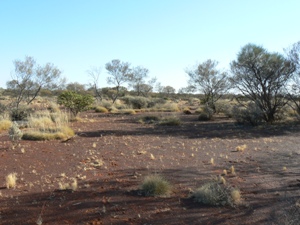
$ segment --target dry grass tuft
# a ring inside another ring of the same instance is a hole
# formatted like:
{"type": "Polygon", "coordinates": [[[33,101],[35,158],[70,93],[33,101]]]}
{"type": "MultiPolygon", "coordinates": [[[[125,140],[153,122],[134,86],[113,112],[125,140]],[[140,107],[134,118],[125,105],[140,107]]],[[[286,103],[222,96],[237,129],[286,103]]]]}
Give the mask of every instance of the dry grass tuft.
{"type": "Polygon", "coordinates": [[[161,176],[156,174],[154,175],[150,175],[146,176],[141,186],[141,189],[145,196],[168,196],[171,192],[171,187],[170,183],[161,176]]]}
{"type": "Polygon", "coordinates": [[[108,109],[102,106],[98,106],[95,108],[95,112],[100,113],[108,113],[109,112],[108,109]]]}
{"type": "Polygon", "coordinates": [[[243,152],[244,152],[247,147],[247,145],[245,144],[243,145],[241,145],[236,147],[236,151],[243,152]]]}
{"type": "Polygon", "coordinates": [[[199,188],[192,194],[192,198],[194,198],[194,201],[197,202],[208,205],[219,206],[223,206],[228,205],[232,206],[239,203],[240,201],[240,192],[236,189],[234,189],[228,186],[221,184],[215,181],[211,181],[204,184],[199,188]]]}
{"type": "Polygon", "coordinates": [[[1,121],[0,119],[0,132],[3,131],[10,130],[8,129],[12,126],[12,122],[10,120],[6,119],[2,119],[1,121]]]}
{"type": "Polygon", "coordinates": [[[39,111],[29,117],[28,122],[28,129],[24,133],[22,138],[28,140],[51,140],[55,139],[64,140],[69,138],[75,135],[74,131],[68,126],[69,122],[68,115],[65,113],[56,111],[52,113],[48,111],[39,111]]]}
{"type": "Polygon", "coordinates": [[[7,175],[6,178],[6,185],[7,189],[11,188],[15,188],[16,187],[17,175],[16,173],[11,173],[7,175]]]}

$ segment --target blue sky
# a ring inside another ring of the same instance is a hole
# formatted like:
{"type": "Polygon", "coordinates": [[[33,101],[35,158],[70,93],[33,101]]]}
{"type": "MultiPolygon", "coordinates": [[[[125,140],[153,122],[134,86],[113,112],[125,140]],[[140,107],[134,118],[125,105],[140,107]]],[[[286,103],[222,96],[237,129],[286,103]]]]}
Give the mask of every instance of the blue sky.
{"type": "Polygon", "coordinates": [[[150,70],[149,77],[156,77],[161,84],[173,86],[176,90],[187,85],[188,78],[184,69],[209,59],[220,61],[220,68],[229,69],[229,63],[234,59],[241,48],[248,43],[253,43],[261,45],[270,51],[283,52],[283,49],[300,40],[299,15],[300,0],[180,0],[14,0],[0,0],[0,87],[6,87],[6,82],[11,79],[11,74],[14,70],[13,61],[17,59],[23,60],[26,55],[34,57],[38,64],[52,63],[60,69],[69,82],[90,83],[86,71],[92,67],[102,67],[102,71],[99,86],[103,87],[107,86],[105,64],[113,59],[129,62],[133,66],[142,66],[150,70]]]}

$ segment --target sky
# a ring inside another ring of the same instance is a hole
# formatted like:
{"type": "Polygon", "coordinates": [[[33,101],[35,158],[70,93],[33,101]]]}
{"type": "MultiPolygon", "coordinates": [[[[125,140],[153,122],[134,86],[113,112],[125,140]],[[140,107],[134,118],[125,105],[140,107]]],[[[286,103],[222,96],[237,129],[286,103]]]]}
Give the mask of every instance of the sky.
{"type": "Polygon", "coordinates": [[[299,27],[300,17],[300,0],[294,0],[128,0],[0,0],[0,87],[6,88],[6,82],[12,79],[14,71],[13,60],[24,60],[26,56],[32,56],[38,64],[43,65],[49,62],[53,64],[62,71],[62,76],[67,78],[67,82],[78,82],[82,84],[88,84],[91,80],[86,71],[94,67],[102,67],[98,87],[107,87],[106,79],[108,75],[104,65],[114,59],[118,59],[124,62],[128,62],[133,66],[141,66],[149,69],[149,78],[155,77],[164,86],[173,86],[176,90],[187,86],[188,76],[184,70],[209,59],[218,61],[220,70],[229,70],[231,61],[235,60],[238,53],[245,44],[252,43],[262,46],[271,52],[278,52],[283,53],[283,49],[288,47],[300,40],[300,31],[299,27]]]}

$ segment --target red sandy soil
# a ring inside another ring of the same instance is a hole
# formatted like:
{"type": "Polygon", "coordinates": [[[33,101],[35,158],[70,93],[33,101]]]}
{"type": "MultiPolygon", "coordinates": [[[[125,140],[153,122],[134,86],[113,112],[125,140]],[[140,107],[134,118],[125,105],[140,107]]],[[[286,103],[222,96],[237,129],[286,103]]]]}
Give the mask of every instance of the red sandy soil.
{"type": "MultiPolygon", "coordinates": [[[[186,115],[178,114],[182,121],[181,126],[161,126],[139,123],[138,119],[146,114],[125,115],[97,114],[89,112],[82,115],[84,121],[71,123],[77,135],[67,141],[21,141],[13,150],[7,132],[0,133],[0,225],[23,224],[141,224],[147,225],[162,224],[226,224],[230,225],[253,224],[282,224],[281,220],[291,205],[300,198],[300,125],[273,125],[261,127],[241,126],[226,118],[218,118],[213,121],[203,122],[197,121],[197,115],[186,115]],[[190,197],[192,191],[214,177],[221,175],[224,169],[229,169],[233,164],[237,175],[229,174],[225,176],[227,184],[240,189],[243,201],[235,207],[227,206],[208,206],[196,203],[190,197]],[[142,196],[138,190],[145,176],[154,173],[161,174],[173,185],[172,196],[163,198],[142,196]],[[15,189],[7,189],[5,183],[6,174],[17,172],[17,185],[15,189]],[[59,183],[71,183],[74,177],[78,180],[77,191],[59,190],[59,183]],[[236,151],[236,147],[244,144],[248,147],[242,152],[236,151]],[[214,158],[214,166],[209,162],[214,158]]],[[[159,117],[163,113],[156,113],[159,117]]]]}

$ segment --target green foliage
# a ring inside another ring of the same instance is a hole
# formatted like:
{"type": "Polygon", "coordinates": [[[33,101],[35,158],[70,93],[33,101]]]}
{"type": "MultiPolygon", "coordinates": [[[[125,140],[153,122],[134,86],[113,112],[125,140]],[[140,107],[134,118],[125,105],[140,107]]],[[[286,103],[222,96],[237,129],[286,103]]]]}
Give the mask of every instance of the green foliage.
{"type": "Polygon", "coordinates": [[[167,196],[169,195],[171,191],[171,187],[170,183],[161,176],[156,174],[154,175],[150,175],[146,176],[141,186],[141,189],[145,196],[167,196]]]}
{"type": "Polygon", "coordinates": [[[283,96],[286,96],[287,86],[293,77],[296,68],[294,63],[279,53],[271,53],[262,47],[252,44],[248,44],[242,48],[237,57],[237,60],[231,63],[231,70],[233,74],[231,81],[240,92],[249,100],[255,103],[262,113],[262,119],[266,122],[271,123],[276,120],[275,115],[283,107],[287,104],[287,99],[283,96]]]}
{"type": "Polygon", "coordinates": [[[86,110],[94,103],[94,99],[92,96],[88,95],[83,95],[70,91],[66,91],[64,92],[58,96],[57,103],[61,105],[63,105],[71,111],[74,117],[80,112],[86,110]]]}

